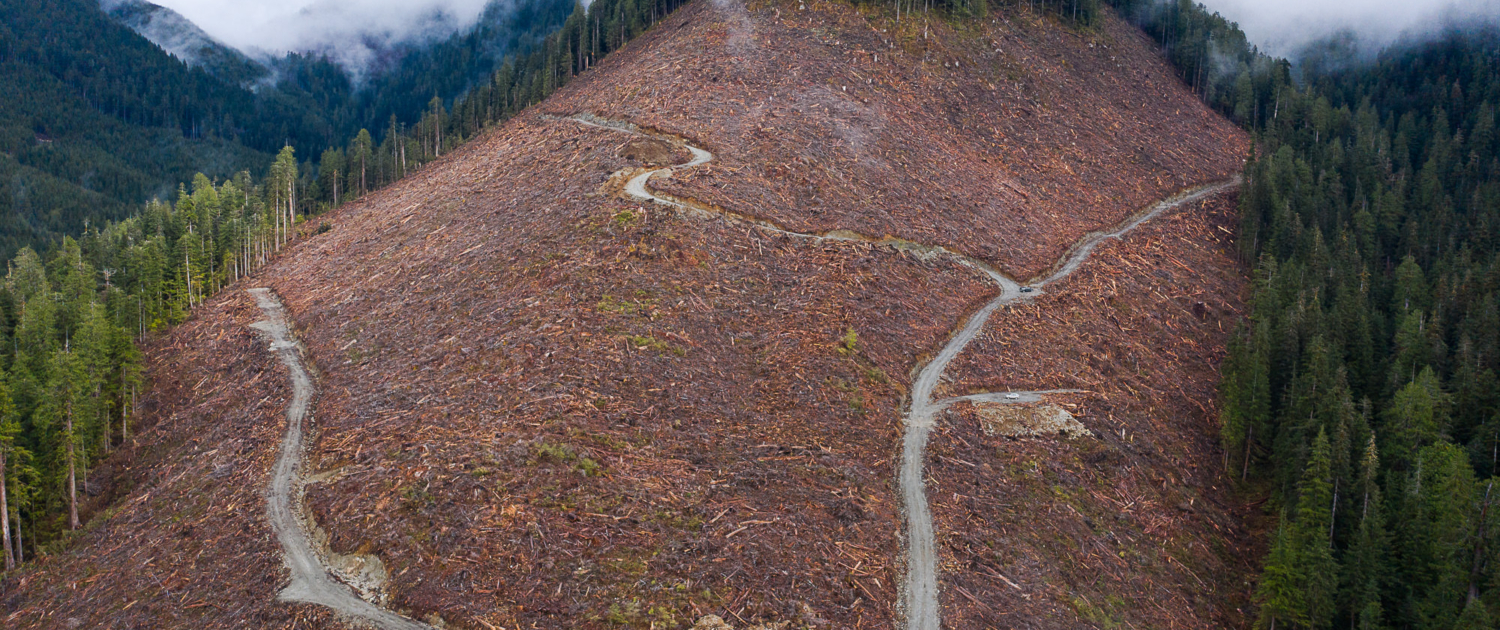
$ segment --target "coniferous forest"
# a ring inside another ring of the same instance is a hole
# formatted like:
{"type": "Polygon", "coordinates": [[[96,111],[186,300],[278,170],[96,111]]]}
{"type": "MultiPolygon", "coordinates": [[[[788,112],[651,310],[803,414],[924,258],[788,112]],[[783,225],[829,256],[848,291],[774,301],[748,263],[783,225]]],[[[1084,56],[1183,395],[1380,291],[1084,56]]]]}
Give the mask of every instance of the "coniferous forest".
{"type": "Polygon", "coordinates": [[[1489,32],[1457,33],[1382,57],[1371,66],[1307,78],[1307,88],[1280,92],[1259,132],[1258,154],[1248,169],[1242,200],[1241,248],[1256,270],[1252,316],[1224,368],[1224,445],[1243,476],[1264,481],[1284,512],[1262,583],[1263,615],[1323,628],[1331,622],[1418,628],[1492,627],[1488,610],[1500,611],[1500,528],[1491,506],[1500,496],[1493,487],[1500,442],[1500,382],[1500,234],[1500,157],[1495,140],[1495,106],[1500,103],[1500,38],[1489,32]]]}
{"type": "Polygon", "coordinates": [[[7,565],[30,557],[78,529],[77,504],[91,466],[130,435],[130,413],[141,379],[136,339],[186,319],[191,309],[226,285],[264,265],[287,242],[314,229],[306,219],[400,179],[492,125],[538,101],[681,5],[681,1],[596,0],[587,11],[579,3],[560,29],[506,58],[495,73],[449,107],[435,97],[415,125],[401,126],[393,115],[377,141],[363,128],[343,146],[324,150],[317,161],[299,162],[294,146],[282,147],[264,176],[254,177],[248,168],[218,180],[200,173],[178,188],[173,202],[150,201],[123,221],[89,221],[78,239],[67,237],[50,249],[22,247],[10,265],[8,279],[0,288],[0,345],[11,350],[0,354],[0,498],[7,565]]]}
{"type": "Polygon", "coordinates": [[[572,0],[537,0],[492,4],[472,29],[424,46],[410,46],[386,67],[372,68],[357,86],[347,71],[323,56],[294,54],[260,65],[238,56],[229,71],[222,65],[192,66],[166,53],[103,11],[96,0],[17,0],[0,3],[0,257],[9,258],[25,245],[47,250],[89,225],[126,218],[152,199],[171,199],[179,183],[190,181],[197,172],[222,181],[245,169],[260,175],[283,146],[293,146],[305,160],[369,127],[381,135],[391,118],[410,125],[424,114],[432,97],[449,103],[487,80],[504,58],[535,48],[576,9],[572,0]]]}
{"type": "Polygon", "coordinates": [[[1495,129],[1500,93],[1500,34],[1491,28],[1455,29],[1393,46],[1371,61],[1355,58],[1330,45],[1295,68],[1252,49],[1235,26],[1186,1],[1161,6],[1125,1],[1121,9],[1152,35],[1201,98],[1253,131],[1255,143],[1241,195],[1240,248],[1254,275],[1251,314],[1233,338],[1221,381],[1223,465],[1249,496],[1266,495],[1265,508],[1275,521],[1257,591],[1259,628],[1492,628],[1500,606],[1500,380],[1500,148],[1495,129]]]}

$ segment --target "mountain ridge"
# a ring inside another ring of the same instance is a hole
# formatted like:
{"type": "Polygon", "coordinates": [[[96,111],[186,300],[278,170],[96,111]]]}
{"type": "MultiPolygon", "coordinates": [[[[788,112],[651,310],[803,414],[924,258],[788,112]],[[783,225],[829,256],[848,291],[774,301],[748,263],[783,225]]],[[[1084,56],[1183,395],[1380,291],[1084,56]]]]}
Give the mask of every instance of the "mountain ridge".
{"type": "Polygon", "coordinates": [[[109,15],[190,66],[203,67],[211,74],[233,84],[248,87],[269,76],[269,70],[240,51],[215,39],[185,17],[169,8],[143,0],[114,0],[101,3],[109,15]]]}

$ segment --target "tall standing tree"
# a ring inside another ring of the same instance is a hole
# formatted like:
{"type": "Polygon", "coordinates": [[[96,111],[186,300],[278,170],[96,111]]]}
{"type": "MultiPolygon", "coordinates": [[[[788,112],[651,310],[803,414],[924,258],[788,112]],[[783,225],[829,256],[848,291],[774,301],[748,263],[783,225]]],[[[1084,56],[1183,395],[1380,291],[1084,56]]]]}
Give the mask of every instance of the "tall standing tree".
{"type": "Polygon", "coordinates": [[[1387,579],[1387,548],[1389,542],[1384,523],[1384,515],[1378,482],[1379,459],[1374,436],[1370,435],[1360,465],[1359,481],[1356,487],[1359,513],[1356,530],[1344,559],[1343,585],[1342,598],[1344,609],[1350,616],[1352,626],[1359,628],[1379,628],[1383,622],[1381,595],[1383,584],[1387,579]]]}
{"type": "Polygon", "coordinates": [[[362,128],[358,133],[351,146],[350,157],[359,164],[360,174],[360,196],[368,193],[367,182],[367,164],[372,155],[373,141],[369,132],[362,128]]]}
{"type": "Polygon", "coordinates": [[[48,363],[48,379],[45,389],[46,397],[38,413],[60,432],[56,440],[58,450],[61,450],[65,468],[65,489],[68,506],[68,527],[74,531],[80,527],[77,499],[79,456],[77,415],[80,405],[80,392],[85,389],[87,378],[78,358],[70,349],[65,348],[53,352],[48,363]]]}
{"type": "Polygon", "coordinates": [[[1312,627],[1323,628],[1331,626],[1336,609],[1339,569],[1333,554],[1332,528],[1333,522],[1333,479],[1330,441],[1325,431],[1320,430],[1314,439],[1310,458],[1300,484],[1293,537],[1298,548],[1299,561],[1304,575],[1303,590],[1307,623],[1312,627]]]}
{"type": "Polygon", "coordinates": [[[337,148],[331,148],[324,151],[320,159],[318,171],[319,179],[328,183],[330,187],[332,206],[337,207],[339,203],[339,189],[341,181],[341,175],[347,167],[344,152],[337,148]]]}
{"type": "Polygon", "coordinates": [[[20,432],[20,427],[16,419],[8,388],[4,382],[0,380],[0,544],[4,545],[5,565],[7,572],[15,567],[16,559],[12,549],[12,542],[10,522],[10,503],[8,493],[9,468],[7,464],[9,454],[14,447],[15,438],[20,432]]]}
{"type": "Polygon", "coordinates": [[[1261,578],[1256,594],[1260,604],[1258,627],[1276,630],[1278,623],[1293,625],[1305,625],[1307,621],[1305,595],[1303,588],[1305,573],[1298,557],[1296,542],[1283,517],[1282,524],[1278,529],[1269,555],[1262,570],[1261,578]]]}

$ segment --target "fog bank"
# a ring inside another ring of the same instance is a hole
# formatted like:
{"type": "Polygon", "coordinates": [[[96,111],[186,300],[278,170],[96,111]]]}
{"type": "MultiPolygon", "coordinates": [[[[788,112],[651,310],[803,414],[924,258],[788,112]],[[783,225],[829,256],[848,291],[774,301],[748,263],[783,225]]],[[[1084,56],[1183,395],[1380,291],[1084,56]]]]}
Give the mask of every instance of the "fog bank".
{"type": "Polygon", "coordinates": [[[355,72],[368,68],[385,48],[395,43],[424,41],[447,36],[474,25],[489,0],[254,0],[152,0],[181,14],[215,39],[249,54],[280,56],[288,52],[321,52],[355,72]]]}
{"type": "Polygon", "coordinates": [[[1383,47],[1405,35],[1417,36],[1453,25],[1463,25],[1495,20],[1500,14],[1500,0],[1199,0],[1207,7],[1238,23],[1252,42],[1274,56],[1295,57],[1298,51],[1311,42],[1339,32],[1354,32],[1365,49],[1383,47]]]}

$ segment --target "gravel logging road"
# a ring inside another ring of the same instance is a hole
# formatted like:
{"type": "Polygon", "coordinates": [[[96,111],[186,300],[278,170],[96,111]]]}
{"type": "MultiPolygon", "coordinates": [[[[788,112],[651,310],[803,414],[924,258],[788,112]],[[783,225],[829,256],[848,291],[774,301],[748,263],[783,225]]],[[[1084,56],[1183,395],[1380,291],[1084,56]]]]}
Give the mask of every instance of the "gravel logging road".
{"type": "Polygon", "coordinates": [[[983,393],[933,401],[933,392],[948,366],[981,331],[997,308],[1018,299],[1039,295],[1042,288],[1075,272],[1103,240],[1121,237],[1161,213],[1239,185],[1239,177],[1186,190],[1134,216],[1112,230],[1087,234],[1054,266],[1054,273],[1031,282],[1032,292],[1022,293],[1022,285],[983,261],[947,249],[888,237],[876,238],[842,229],[820,233],[804,233],[792,231],[763,219],[741,215],[651,191],[646,185],[656,174],[670,174],[674,169],[698,166],[713,161],[713,154],[678,137],[644,131],[631,123],[604,119],[590,114],[579,114],[568,119],[584,125],[663,140],[692,152],[692,160],[680,165],[649,170],[634,175],[626,184],[625,193],[638,200],[666,205],[702,218],[720,218],[737,223],[753,225],[784,236],[822,241],[853,241],[884,244],[903,249],[914,249],[946,257],[957,263],[981,271],[999,287],[1000,294],[968,318],[964,325],[919,372],[913,385],[910,408],[905,413],[901,463],[898,479],[907,521],[907,572],[901,608],[908,630],[937,630],[941,627],[938,597],[937,558],[932,520],[925,495],[924,463],[926,446],[937,412],[960,400],[989,403],[1035,402],[1048,393],[1065,393],[1073,390],[983,393]],[[1006,393],[1018,394],[1017,398],[1005,398],[1006,393]]]}
{"type": "MultiPolygon", "coordinates": [[[[1193,188],[1159,203],[1109,231],[1087,234],[1056,264],[1054,273],[1031,282],[1032,292],[1021,292],[1022,285],[983,261],[943,248],[890,237],[872,237],[842,229],[821,233],[799,233],[759,218],[747,216],[653,192],[647,185],[653,177],[712,162],[713,154],[678,137],[643,130],[630,123],[581,114],[565,119],[583,125],[661,140],[690,151],[692,159],[684,164],[641,171],[627,180],[623,191],[634,199],[671,206],[691,216],[751,225],[782,236],[819,241],[850,241],[880,244],[942,257],[985,274],[1000,289],[1000,294],[966,319],[963,325],[919,372],[913,385],[910,408],[903,414],[904,431],[898,480],[906,519],[907,572],[900,606],[907,630],[937,630],[941,628],[935,535],[925,493],[924,461],[926,444],[939,412],[962,399],[978,403],[1014,403],[1039,401],[1043,395],[1073,390],[981,393],[933,401],[933,393],[948,366],[982,330],[997,308],[1021,298],[1038,296],[1043,288],[1072,274],[1104,239],[1118,238],[1161,213],[1239,185],[1239,178],[1193,188]]],[[[360,599],[349,586],[335,580],[311,543],[301,514],[303,425],[315,389],[286,321],[282,305],[269,289],[249,289],[268,319],[254,324],[271,342],[271,349],[289,369],[294,393],[287,409],[288,429],[272,474],[267,511],[292,573],[292,581],[278,597],[282,600],[322,604],[348,617],[384,629],[399,630],[432,628],[360,599]]]]}
{"type": "Polygon", "coordinates": [[[333,579],[319,554],[313,549],[302,514],[303,483],[302,466],[304,446],[304,423],[315,392],[311,376],[303,364],[298,344],[292,335],[281,302],[268,288],[248,289],[267,319],[252,324],[271,344],[270,349],[288,369],[294,392],[286,411],[287,431],[282,441],[278,458],[273,468],[268,496],[267,514],[282,548],[286,563],[291,572],[291,583],[277,596],[280,600],[324,605],[353,621],[371,625],[382,630],[432,630],[430,626],[409,619],[357,597],[350,587],[333,579]]]}

